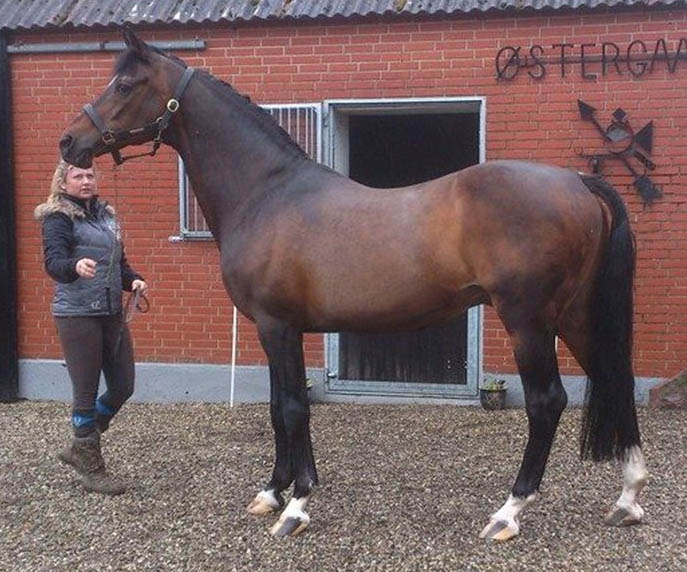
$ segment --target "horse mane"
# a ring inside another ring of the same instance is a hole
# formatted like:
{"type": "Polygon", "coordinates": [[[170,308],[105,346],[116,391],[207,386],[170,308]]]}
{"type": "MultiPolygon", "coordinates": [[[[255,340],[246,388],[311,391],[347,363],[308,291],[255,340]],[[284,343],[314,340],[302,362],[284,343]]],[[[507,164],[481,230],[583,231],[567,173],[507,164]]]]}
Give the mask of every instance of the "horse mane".
{"type": "MultiPolygon", "coordinates": [[[[197,69],[196,74],[211,88],[234,106],[239,106],[261,131],[271,135],[282,144],[283,148],[297,152],[298,156],[309,157],[305,152],[279,124],[268,111],[252,102],[249,97],[240,93],[228,83],[214,76],[205,70],[197,69]]],[[[114,66],[114,74],[121,73],[130,66],[140,62],[145,63],[150,63],[133,50],[126,50],[117,59],[114,66]]],[[[156,47],[148,45],[149,49],[160,55],[177,63],[185,68],[189,66],[183,60],[156,47]]]]}

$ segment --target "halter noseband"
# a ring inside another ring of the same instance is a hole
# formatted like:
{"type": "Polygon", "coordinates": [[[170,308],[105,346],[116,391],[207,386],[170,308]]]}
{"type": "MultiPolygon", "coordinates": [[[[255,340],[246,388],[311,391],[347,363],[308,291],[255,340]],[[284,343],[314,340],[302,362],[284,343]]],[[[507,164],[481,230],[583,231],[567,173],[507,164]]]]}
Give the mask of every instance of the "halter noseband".
{"type": "Polygon", "coordinates": [[[167,101],[164,113],[153,122],[137,128],[113,131],[107,128],[92,104],[85,104],[83,110],[100,132],[106,148],[111,148],[116,144],[140,137],[143,134],[150,135],[153,141],[153,149],[149,152],[122,157],[118,149],[112,149],[110,152],[116,164],[119,165],[130,159],[143,156],[154,156],[161,145],[161,138],[162,134],[168,126],[172,116],[179,108],[179,102],[185,91],[195,70],[191,67],[187,67],[179,81],[173,97],[167,101]]]}

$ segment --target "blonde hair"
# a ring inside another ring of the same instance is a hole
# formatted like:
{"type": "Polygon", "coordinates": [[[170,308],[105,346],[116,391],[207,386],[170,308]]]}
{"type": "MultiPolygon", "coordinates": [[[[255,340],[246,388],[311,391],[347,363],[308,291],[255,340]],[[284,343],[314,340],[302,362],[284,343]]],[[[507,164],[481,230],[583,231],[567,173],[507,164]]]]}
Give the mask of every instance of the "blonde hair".
{"type": "MultiPolygon", "coordinates": [[[[61,185],[64,185],[68,172],[75,166],[67,162],[63,159],[60,159],[57,164],[51,180],[50,191],[46,201],[35,208],[34,215],[39,221],[49,214],[56,211],[63,212],[73,217],[79,217],[83,216],[80,208],[74,206],[69,203],[60,205],[59,197],[66,192],[61,185]]],[[[95,162],[91,165],[95,174],[95,162]]],[[[108,206],[108,210],[115,211],[108,206]]]]}
{"type": "Polygon", "coordinates": [[[50,186],[50,192],[47,199],[49,199],[64,191],[61,187],[65,182],[68,171],[72,165],[68,163],[62,158],[58,162],[54,172],[50,186]]]}

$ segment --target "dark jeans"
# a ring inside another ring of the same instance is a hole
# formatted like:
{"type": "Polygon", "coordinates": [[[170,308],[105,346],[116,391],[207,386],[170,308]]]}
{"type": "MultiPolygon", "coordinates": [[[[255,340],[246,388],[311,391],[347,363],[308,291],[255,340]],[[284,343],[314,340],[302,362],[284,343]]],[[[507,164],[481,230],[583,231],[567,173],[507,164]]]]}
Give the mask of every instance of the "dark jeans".
{"type": "Polygon", "coordinates": [[[127,325],[122,322],[121,315],[114,316],[74,317],[55,317],[58,332],[72,384],[73,396],[73,422],[77,435],[85,433],[87,429],[92,430],[97,422],[102,430],[106,429],[109,421],[133,393],[135,373],[132,341],[127,325]],[[98,400],[97,396],[101,370],[104,374],[107,390],[98,400]],[[84,420],[85,427],[80,428],[79,424],[84,420]]]}

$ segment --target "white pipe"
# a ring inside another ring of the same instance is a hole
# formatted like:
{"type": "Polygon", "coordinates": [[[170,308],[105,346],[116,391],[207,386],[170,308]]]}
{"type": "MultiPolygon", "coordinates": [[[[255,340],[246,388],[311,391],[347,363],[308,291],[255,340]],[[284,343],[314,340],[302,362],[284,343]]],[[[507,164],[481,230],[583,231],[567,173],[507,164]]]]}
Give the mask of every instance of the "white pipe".
{"type": "MultiPolygon", "coordinates": [[[[96,52],[111,52],[124,50],[127,47],[123,41],[106,41],[104,42],[79,42],[57,43],[18,43],[7,46],[8,53],[13,54],[63,53],[96,52]]],[[[206,50],[206,40],[195,39],[193,40],[151,41],[147,44],[164,50],[206,50]]]]}
{"type": "Polygon", "coordinates": [[[231,366],[230,396],[230,408],[233,408],[234,401],[235,379],[236,360],[237,338],[237,308],[233,304],[232,336],[231,366]]]}

